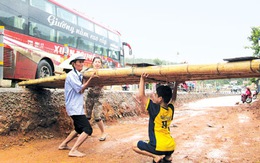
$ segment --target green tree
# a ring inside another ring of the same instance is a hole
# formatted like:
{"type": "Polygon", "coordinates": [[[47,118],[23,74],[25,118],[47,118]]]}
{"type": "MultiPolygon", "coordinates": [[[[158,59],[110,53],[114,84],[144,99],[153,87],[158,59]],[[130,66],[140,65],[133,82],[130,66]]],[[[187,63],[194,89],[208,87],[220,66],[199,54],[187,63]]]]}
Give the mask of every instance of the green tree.
{"type": "MultiPolygon", "coordinates": [[[[251,47],[245,47],[251,49],[253,50],[253,56],[258,57],[260,57],[260,48],[259,43],[260,45],[259,41],[260,37],[260,27],[253,27],[251,28],[252,32],[251,30],[251,35],[252,36],[248,37],[249,41],[253,42],[251,43],[251,47]]],[[[260,91],[259,82],[259,78],[254,78],[250,79],[251,82],[256,83],[258,91],[260,91]]]]}
{"type": "Polygon", "coordinates": [[[153,60],[154,64],[157,65],[162,65],[163,63],[163,61],[157,58],[153,60]]]}
{"type": "Polygon", "coordinates": [[[251,32],[251,36],[248,37],[249,41],[252,42],[250,47],[246,47],[246,48],[254,50],[253,51],[253,56],[258,57],[260,56],[260,52],[259,54],[260,50],[259,42],[260,36],[260,27],[252,27],[251,30],[252,30],[251,32]]]}

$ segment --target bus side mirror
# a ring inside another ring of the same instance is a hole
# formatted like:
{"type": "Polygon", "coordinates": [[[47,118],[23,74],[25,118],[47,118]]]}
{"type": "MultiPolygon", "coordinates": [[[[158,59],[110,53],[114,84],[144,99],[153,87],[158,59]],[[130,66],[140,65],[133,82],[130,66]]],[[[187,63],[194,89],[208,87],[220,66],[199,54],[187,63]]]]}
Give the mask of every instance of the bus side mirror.
{"type": "Polygon", "coordinates": [[[129,55],[132,55],[132,49],[130,45],[128,43],[124,42],[123,43],[122,42],[123,46],[127,46],[129,49],[129,55]]]}
{"type": "Polygon", "coordinates": [[[129,55],[132,55],[132,49],[129,49],[129,55]]]}

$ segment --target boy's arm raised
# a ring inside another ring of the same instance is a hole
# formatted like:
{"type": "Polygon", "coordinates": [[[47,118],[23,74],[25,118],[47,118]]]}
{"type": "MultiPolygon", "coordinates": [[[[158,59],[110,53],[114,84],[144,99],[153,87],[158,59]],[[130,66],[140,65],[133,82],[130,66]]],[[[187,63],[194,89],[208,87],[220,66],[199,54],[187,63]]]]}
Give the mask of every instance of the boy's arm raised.
{"type": "Polygon", "coordinates": [[[147,100],[147,96],[145,94],[145,78],[149,77],[148,76],[148,74],[144,73],[143,73],[140,78],[139,87],[139,97],[142,103],[145,104],[146,104],[147,100]]]}

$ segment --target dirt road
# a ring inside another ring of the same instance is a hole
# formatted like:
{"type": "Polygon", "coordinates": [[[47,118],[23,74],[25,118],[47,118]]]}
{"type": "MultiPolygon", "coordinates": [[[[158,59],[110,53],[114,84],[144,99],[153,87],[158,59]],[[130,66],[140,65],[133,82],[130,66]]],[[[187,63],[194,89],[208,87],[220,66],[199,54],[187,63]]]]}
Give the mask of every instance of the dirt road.
{"type": "MultiPolygon", "coordinates": [[[[176,108],[174,120],[171,128],[171,132],[177,143],[177,148],[173,156],[173,162],[183,163],[196,162],[202,163],[207,162],[241,162],[260,163],[260,111],[259,107],[260,101],[256,101],[251,104],[235,104],[239,99],[239,97],[222,97],[194,102],[178,108],[176,108]]],[[[94,131],[93,135],[81,146],[80,150],[88,154],[82,158],[76,158],[68,157],[68,151],[56,149],[64,138],[57,138],[41,139],[30,141],[19,146],[15,146],[9,147],[0,151],[0,160],[5,163],[22,162],[34,162],[73,163],[104,163],[145,163],[152,162],[152,159],[134,153],[131,148],[133,142],[138,140],[147,138],[147,129],[148,117],[135,117],[122,120],[115,123],[106,123],[106,130],[109,134],[106,141],[102,142],[98,141],[99,135],[98,127],[93,125],[94,131]]]]}

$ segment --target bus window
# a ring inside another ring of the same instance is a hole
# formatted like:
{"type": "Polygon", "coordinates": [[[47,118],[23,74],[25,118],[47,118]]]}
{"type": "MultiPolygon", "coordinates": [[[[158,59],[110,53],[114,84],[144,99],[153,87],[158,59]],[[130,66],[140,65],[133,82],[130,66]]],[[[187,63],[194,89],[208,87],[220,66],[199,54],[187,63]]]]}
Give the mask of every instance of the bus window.
{"type": "Polygon", "coordinates": [[[73,47],[75,48],[76,46],[76,39],[73,35],[69,34],[59,31],[57,31],[57,43],[64,44],[68,44],[68,46],[73,47]]]}
{"type": "Polygon", "coordinates": [[[111,59],[119,60],[119,53],[120,55],[119,51],[109,50],[108,55],[108,57],[113,58],[111,59]]]}
{"type": "Polygon", "coordinates": [[[47,26],[40,24],[32,22],[29,22],[29,35],[39,38],[40,38],[50,41],[55,41],[55,30],[47,26]]]}
{"type": "Polygon", "coordinates": [[[24,27],[25,19],[24,18],[15,16],[14,19],[14,27],[19,29],[23,30],[25,26],[24,27]]]}
{"type": "Polygon", "coordinates": [[[57,10],[57,16],[65,20],[74,24],[77,24],[77,16],[63,9],[58,7],[57,10]]]}
{"type": "Polygon", "coordinates": [[[108,32],[108,37],[111,41],[112,40],[116,42],[119,42],[120,38],[119,40],[119,36],[109,31],[108,32]]]}
{"type": "Polygon", "coordinates": [[[78,17],[78,25],[82,27],[83,28],[87,29],[93,32],[94,31],[94,27],[93,23],[90,22],[80,17],[78,17]]]}
{"type": "Polygon", "coordinates": [[[31,34],[32,32],[33,36],[40,38],[43,37],[40,35],[42,35],[40,31],[37,26],[33,28],[31,34]]]}
{"type": "Polygon", "coordinates": [[[11,28],[12,29],[15,31],[20,32],[26,29],[26,21],[25,23],[26,19],[21,16],[19,16],[19,17],[14,14],[8,13],[4,11],[0,11],[0,19],[1,23],[0,24],[4,26],[6,26],[7,29],[11,28]]]}
{"type": "Polygon", "coordinates": [[[97,45],[96,43],[95,48],[95,54],[98,54],[103,56],[107,56],[107,49],[104,47],[100,45],[97,45]]]}
{"type": "Polygon", "coordinates": [[[55,6],[52,4],[44,0],[30,0],[30,5],[46,12],[51,14],[55,15],[55,6]]]}
{"type": "Polygon", "coordinates": [[[107,38],[107,30],[97,25],[95,25],[95,33],[96,33],[107,38]]]}
{"type": "Polygon", "coordinates": [[[78,45],[77,45],[79,49],[90,52],[92,52],[93,54],[94,50],[94,43],[87,40],[83,39],[79,37],[78,40],[78,45]]]}

